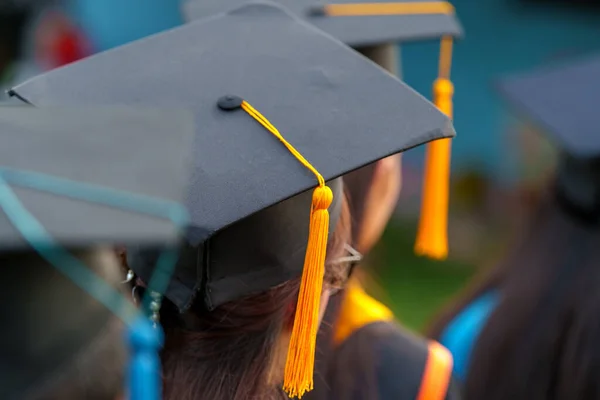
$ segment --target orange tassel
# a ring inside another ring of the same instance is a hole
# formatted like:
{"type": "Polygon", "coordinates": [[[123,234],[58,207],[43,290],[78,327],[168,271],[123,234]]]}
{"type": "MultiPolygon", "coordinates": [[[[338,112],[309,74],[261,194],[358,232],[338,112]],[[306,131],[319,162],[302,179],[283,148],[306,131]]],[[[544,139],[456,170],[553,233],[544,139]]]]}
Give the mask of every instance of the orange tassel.
{"type": "Polygon", "coordinates": [[[305,393],[313,389],[313,380],[317,333],[319,324],[319,314],[329,230],[329,214],[328,209],[333,200],[333,194],[330,188],[326,186],[323,176],[285,139],[274,125],[264,116],[247,102],[240,99],[240,107],[277,138],[300,163],[314,174],[319,184],[313,193],[310,217],[309,234],[302,277],[296,311],[285,368],[283,389],[291,397],[301,398],[305,393]]]}
{"type": "MultiPolygon", "coordinates": [[[[441,139],[428,144],[426,158],[421,216],[415,247],[415,251],[418,255],[422,255],[437,259],[446,259],[448,252],[448,240],[447,235],[450,173],[451,139],[441,139]]],[[[440,78],[434,83],[434,102],[442,112],[452,117],[452,103],[453,85],[448,79],[440,78]]]]}
{"type": "Polygon", "coordinates": [[[320,186],[315,189],[313,197],[309,235],[295,318],[289,346],[285,369],[283,389],[291,397],[301,398],[305,393],[313,389],[313,380],[316,343],[319,321],[319,313],[329,228],[329,216],[328,209],[333,199],[333,194],[330,188],[326,186],[320,186]]]}
{"type": "MultiPolygon", "coordinates": [[[[450,139],[443,139],[430,143],[427,147],[427,155],[421,215],[415,248],[415,253],[438,259],[445,259],[448,253],[447,234],[449,191],[450,160],[451,146],[450,139]]],[[[377,15],[409,15],[454,14],[455,9],[448,1],[408,1],[410,2],[334,3],[323,6],[320,11],[325,15],[333,17],[377,15]]],[[[434,86],[434,102],[440,110],[452,118],[452,104],[453,86],[449,79],[452,54],[453,38],[449,36],[442,38],[440,48],[439,77],[434,86]]]]}
{"type": "MultiPolygon", "coordinates": [[[[448,252],[448,235],[447,231],[448,219],[449,192],[451,147],[451,139],[441,139],[427,144],[426,162],[425,166],[421,215],[415,246],[415,253],[437,259],[446,259],[448,252]]],[[[452,99],[454,92],[454,87],[449,78],[451,64],[453,40],[450,36],[441,39],[438,79],[434,83],[433,92],[434,96],[433,103],[450,118],[453,118],[453,108],[452,99]]]]}

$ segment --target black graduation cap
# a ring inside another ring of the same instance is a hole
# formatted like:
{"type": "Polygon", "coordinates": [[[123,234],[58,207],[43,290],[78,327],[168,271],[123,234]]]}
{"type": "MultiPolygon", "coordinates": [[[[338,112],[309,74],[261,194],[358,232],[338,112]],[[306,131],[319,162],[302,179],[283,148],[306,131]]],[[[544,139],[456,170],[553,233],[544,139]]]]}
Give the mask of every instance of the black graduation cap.
{"type": "Polygon", "coordinates": [[[38,109],[24,105],[0,107],[0,265],[0,299],[3,309],[0,316],[0,399],[36,398],[60,383],[70,386],[61,374],[76,372],[74,361],[92,347],[95,341],[108,334],[114,341],[114,355],[125,363],[121,331],[106,326],[136,316],[138,311],[113,287],[122,274],[112,248],[103,246],[119,243],[154,245],[177,242],[180,233],[169,220],[170,214],[177,216],[187,183],[186,153],[194,139],[193,119],[189,113],[160,110],[134,110],[129,107],[103,108],[38,109]]]}
{"type": "Polygon", "coordinates": [[[509,77],[501,81],[498,86],[502,96],[517,108],[519,112],[538,125],[554,142],[561,151],[562,157],[559,166],[557,188],[562,199],[569,203],[578,213],[582,213],[589,219],[597,219],[600,214],[600,133],[598,129],[599,115],[596,107],[600,100],[600,56],[596,55],[575,61],[509,77]]]}
{"type": "MultiPolygon", "coordinates": [[[[397,57],[393,43],[400,42],[411,42],[432,39],[440,39],[440,50],[438,76],[433,86],[433,102],[445,113],[452,118],[453,110],[452,100],[454,89],[450,76],[453,40],[462,36],[462,28],[455,15],[455,10],[450,2],[419,0],[406,1],[334,0],[276,0],[295,14],[354,48],[392,73],[398,73],[396,63],[397,57]]],[[[450,140],[428,144],[426,153],[421,214],[415,245],[415,253],[437,259],[445,259],[448,253],[448,241],[447,236],[451,147],[450,140]]],[[[187,0],[183,5],[187,20],[198,20],[246,4],[251,0],[187,0]]]]}
{"type": "MultiPolygon", "coordinates": [[[[183,107],[196,111],[197,133],[194,154],[195,166],[187,201],[191,224],[174,279],[165,295],[184,310],[198,291],[209,309],[253,293],[263,291],[302,274],[306,295],[300,298],[296,317],[312,316],[319,299],[321,274],[313,268],[323,268],[327,232],[335,223],[342,189],[337,177],[382,158],[436,139],[453,137],[451,121],[431,103],[401,82],[343,44],[272,3],[255,3],[134,42],[49,72],[14,88],[12,94],[37,106],[80,104],[121,104],[183,107]],[[329,181],[333,193],[325,186],[324,181],[329,181]],[[309,190],[316,187],[312,200],[309,190]]],[[[153,268],[152,256],[131,256],[131,267],[145,281],[153,268]]],[[[295,389],[286,385],[292,394],[303,393],[310,385],[303,380],[295,389]]],[[[312,364],[308,361],[306,375],[312,379],[312,364]]],[[[302,353],[307,347],[299,344],[296,348],[302,353]]],[[[307,323],[309,340],[313,325],[307,323]]]]}
{"type": "MultiPolygon", "coordinates": [[[[361,47],[393,42],[405,42],[440,38],[444,36],[461,37],[462,29],[454,13],[454,9],[449,2],[420,0],[406,1],[386,1],[376,2],[368,0],[331,1],[319,0],[278,0],[278,2],[294,13],[347,44],[356,47],[361,47]]],[[[215,14],[233,9],[249,2],[249,0],[189,0],[184,3],[184,14],[189,21],[209,17],[215,14]]]]}
{"type": "MultiPolygon", "coordinates": [[[[450,76],[453,40],[462,36],[462,29],[455,15],[454,7],[448,1],[436,1],[418,0],[406,1],[332,0],[277,0],[293,13],[354,48],[392,73],[397,73],[396,56],[392,43],[436,39],[440,39],[440,50],[438,76],[433,86],[433,102],[445,113],[452,118],[453,111],[452,100],[454,89],[450,76]]],[[[437,259],[445,259],[448,253],[448,242],[447,235],[451,147],[450,140],[436,142],[427,146],[424,176],[421,216],[415,246],[415,253],[437,259]]],[[[250,0],[187,0],[184,4],[184,10],[187,20],[198,20],[246,4],[250,0]]]]}

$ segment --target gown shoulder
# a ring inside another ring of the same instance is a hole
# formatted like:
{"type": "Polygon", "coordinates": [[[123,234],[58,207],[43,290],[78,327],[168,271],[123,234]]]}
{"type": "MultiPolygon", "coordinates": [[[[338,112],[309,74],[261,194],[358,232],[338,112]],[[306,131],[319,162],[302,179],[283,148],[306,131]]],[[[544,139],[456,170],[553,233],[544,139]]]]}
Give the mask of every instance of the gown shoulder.
{"type": "Polygon", "coordinates": [[[325,381],[324,390],[321,386],[320,396],[309,399],[371,400],[458,400],[457,386],[452,380],[452,357],[449,351],[437,342],[428,341],[412,333],[395,322],[392,313],[383,305],[370,297],[359,287],[351,286],[340,305],[337,319],[333,326],[331,350],[328,359],[326,375],[320,377],[325,381]]]}

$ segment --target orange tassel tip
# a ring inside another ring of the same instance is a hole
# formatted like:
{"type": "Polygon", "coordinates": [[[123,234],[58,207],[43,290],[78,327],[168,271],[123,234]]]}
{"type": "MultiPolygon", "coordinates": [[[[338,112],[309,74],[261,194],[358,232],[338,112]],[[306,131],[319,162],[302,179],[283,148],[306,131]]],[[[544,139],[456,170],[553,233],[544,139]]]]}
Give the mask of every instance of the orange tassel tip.
{"type": "MultiPolygon", "coordinates": [[[[429,143],[427,147],[424,174],[423,192],[421,214],[415,246],[415,253],[435,259],[446,259],[448,252],[448,214],[451,152],[451,139],[441,139],[429,143]]],[[[449,80],[452,50],[452,38],[444,37],[441,42],[440,53],[439,78],[434,82],[433,93],[433,102],[440,110],[452,119],[453,113],[452,97],[454,92],[453,83],[449,80]]]]}

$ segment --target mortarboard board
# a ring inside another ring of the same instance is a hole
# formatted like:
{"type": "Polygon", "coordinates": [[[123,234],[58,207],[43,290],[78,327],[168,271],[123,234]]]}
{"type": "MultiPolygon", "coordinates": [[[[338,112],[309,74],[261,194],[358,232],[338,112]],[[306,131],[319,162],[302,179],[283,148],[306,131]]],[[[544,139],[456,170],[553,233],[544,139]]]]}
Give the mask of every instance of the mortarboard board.
{"type": "MultiPolygon", "coordinates": [[[[98,187],[107,188],[116,193],[129,192],[174,203],[182,203],[188,177],[182,155],[192,143],[194,129],[193,120],[187,113],[174,111],[117,109],[36,110],[29,106],[3,106],[0,111],[0,177],[6,181],[24,206],[56,241],[70,247],[86,246],[92,243],[156,244],[177,242],[179,231],[166,217],[133,213],[129,210],[109,207],[99,199],[102,193],[93,191],[98,187]],[[89,190],[85,195],[74,189],[78,181],[84,183],[89,190]],[[169,140],[165,140],[165,132],[169,132],[169,140]],[[94,204],[96,194],[99,200],[94,204]]],[[[18,229],[7,219],[7,215],[0,213],[0,251],[18,248],[27,244],[18,229]]]]}
{"type": "Polygon", "coordinates": [[[105,333],[112,312],[129,324],[138,313],[112,285],[118,277],[120,267],[111,250],[90,254],[87,250],[116,243],[131,243],[153,246],[177,242],[181,232],[168,219],[176,220],[187,184],[187,152],[194,138],[193,119],[189,113],[161,110],[135,110],[128,107],[95,108],[39,109],[25,105],[0,107],[0,256],[2,260],[1,295],[3,306],[0,335],[0,398],[13,399],[49,389],[68,368],[105,333]]]}
{"type": "MultiPolygon", "coordinates": [[[[120,104],[162,106],[180,106],[196,111],[197,131],[194,157],[195,166],[187,202],[191,223],[187,237],[189,247],[183,250],[174,279],[164,295],[184,310],[197,292],[202,293],[206,307],[211,309],[225,302],[267,289],[302,274],[302,286],[292,338],[298,335],[299,318],[309,314],[308,334],[295,349],[301,353],[314,345],[317,311],[322,274],[313,269],[322,267],[328,227],[326,211],[331,195],[324,183],[379,159],[436,139],[449,138],[454,134],[450,120],[426,99],[343,44],[280,7],[269,3],[255,3],[134,42],[36,77],[14,88],[10,93],[36,106],[79,104],[120,104]],[[306,191],[318,185],[313,198],[306,191]]],[[[312,383],[312,365],[309,361],[300,384],[285,383],[291,394],[302,394],[312,383]]],[[[141,257],[131,257],[131,267],[145,281],[152,268],[141,257]]],[[[333,215],[342,188],[336,183],[331,185],[335,195],[331,210],[333,215]]]]}
{"type": "MultiPolygon", "coordinates": [[[[373,46],[393,42],[407,42],[430,39],[441,39],[438,79],[434,82],[433,93],[433,101],[442,111],[451,117],[453,112],[452,101],[454,89],[450,76],[453,38],[462,36],[462,29],[455,15],[454,7],[448,1],[387,1],[379,2],[354,0],[338,2],[330,2],[322,0],[304,0],[300,1],[280,0],[278,2],[300,17],[345,43],[356,48],[386,69],[394,68],[394,52],[385,52],[383,46],[373,46]]],[[[447,237],[451,145],[449,139],[428,144],[424,178],[421,218],[415,248],[416,253],[439,259],[445,258],[448,252],[447,237]]],[[[201,19],[246,3],[250,0],[188,0],[184,5],[184,13],[189,21],[201,19]]]]}
{"type": "Polygon", "coordinates": [[[596,55],[567,63],[505,78],[499,82],[498,88],[502,96],[522,114],[535,123],[548,135],[561,151],[562,155],[557,178],[557,189],[559,197],[567,203],[572,210],[584,215],[589,220],[597,220],[600,214],[600,134],[597,129],[600,119],[596,106],[600,98],[600,56],[596,55]]]}

